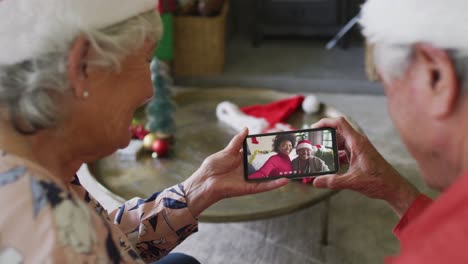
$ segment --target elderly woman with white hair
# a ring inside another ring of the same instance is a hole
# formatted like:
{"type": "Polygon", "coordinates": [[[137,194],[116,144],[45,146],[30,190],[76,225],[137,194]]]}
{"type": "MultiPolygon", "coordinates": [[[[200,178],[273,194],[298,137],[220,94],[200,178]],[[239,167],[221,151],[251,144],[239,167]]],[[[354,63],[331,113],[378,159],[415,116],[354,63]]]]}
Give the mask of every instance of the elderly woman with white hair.
{"type": "Polygon", "coordinates": [[[340,148],[347,153],[350,165],[348,172],[341,175],[329,175],[316,178],[314,182],[315,187],[353,190],[370,197],[387,201],[401,219],[394,231],[401,244],[400,255],[388,259],[388,263],[468,263],[468,252],[466,248],[468,241],[467,225],[468,221],[468,102],[467,88],[468,43],[466,17],[468,10],[468,0],[368,0],[363,6],[361,23],[367,40],[375,46],[374,54],[376,66],[384,85],[390,115],[406,147],[418,163],[423,180],[431,187],[442,193],[435,201],[422,194],[385,161],[368,140],[356,131],[343,119],[323,119],[313,127],[336,127],[340,137],[340,148]]]}
{"type": "Polygon", "coordinates": [[[79,179],[75,174],[82,164],[103,157],[128,144],[130,140],[129,128],[134,111],[152,96],[149,65],[157,41],[161,34],[161,21],[155,9],[157,0],[2,0],[0,5],[0,200],[3,209],[0,218],[0,263],[140,263],[158,260],[197,229],[197,217],[205,209],[220,199],[264,191],[279,187],[287,183],[284,179],[262,184],[245,183],[242,176],[241,149],[247,129],[236,135],[225,149],[207,158],[198,170],[184,182],[157,193],[146,199],[135,198],[123,204],[116,211],[106,212],[81,185],[79,179]]]}

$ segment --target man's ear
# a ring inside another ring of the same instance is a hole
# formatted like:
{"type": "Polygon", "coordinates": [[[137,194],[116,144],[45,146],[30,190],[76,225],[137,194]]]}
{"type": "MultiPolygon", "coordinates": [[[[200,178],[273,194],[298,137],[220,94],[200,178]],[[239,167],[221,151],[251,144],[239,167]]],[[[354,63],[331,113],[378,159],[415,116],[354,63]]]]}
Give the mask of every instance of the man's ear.
{"type": "Polygon", "coordinates": [[[69,51],[68,56],[68,63],[67,67],[68,77],[70,81],[73,91],[76,96],[81,98],[87,90],[88,68],[87,61],[89,54],[90,42],[83,35],[75,39],[69,51]]]}
{"type": "Polygon", "coordinates": [[[425,98],[427,101],[428,112],[436,118],[443,118],[449,115],[455,110],[457,103],[457,99],[460,92],[460,87],[454,63],[447,52],[441,49],[436,48],[426,43],[416,44],[415,51],[416,55],[420,62],[424,64],[423,68],[426,74],[425,83],[431,89],[425,89],[425,98]]]}

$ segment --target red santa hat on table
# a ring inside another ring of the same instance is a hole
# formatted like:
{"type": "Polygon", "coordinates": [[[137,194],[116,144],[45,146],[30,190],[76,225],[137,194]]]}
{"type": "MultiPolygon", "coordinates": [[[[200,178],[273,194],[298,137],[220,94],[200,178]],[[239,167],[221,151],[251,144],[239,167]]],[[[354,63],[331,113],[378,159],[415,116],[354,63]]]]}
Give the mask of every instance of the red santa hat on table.
{"type": "Polygon", "coordinates": [[[312,113],[317,112],[320,107],[320,103],[314,95],[302,96],[304,95],[300,95],[289,98],[283,99],[262,105],[255,105],[239,108],[234,104],[230,102],[223,102],[218,105],[216,112],[218,119],[235,129],[239,131],[244,127],[248,127],[250,134],[254,134],[278,131],[285,131],[294,129],[293,127],[286,123],[288,118],[302,107],[305,112],[312,113]]]}
{"type": "Polygon", "coordinates": [[[468,53],[468,34],[466,34],[466,16],[468,12],[468,1],[464,0],[369,0],[363,5],[362,14],[360,22],[363,28],[363,33],[369,42],[374,43],[397,44],[414,44],[420,42],[426,42],[441,48],[457,50],[466,54],[468,53]]]}
{"type": "Polygon", "coordinates": [[[297,150],[305,148],[308,149],[313,150],[313,147],[310,141],[308,140],[300,140],[297,144],[296,148],[297,150]]]}
{"type": "Polygon", "coordinates": [[[0,0],[0,65],[8,65],[15,64],[38,55],[53,51],[55,47],[54,43],[59,43],[73,40],[81,32],[96,29],[100,29],[118,23],[147,11],[156,8],[157,0],[0,0]]]}

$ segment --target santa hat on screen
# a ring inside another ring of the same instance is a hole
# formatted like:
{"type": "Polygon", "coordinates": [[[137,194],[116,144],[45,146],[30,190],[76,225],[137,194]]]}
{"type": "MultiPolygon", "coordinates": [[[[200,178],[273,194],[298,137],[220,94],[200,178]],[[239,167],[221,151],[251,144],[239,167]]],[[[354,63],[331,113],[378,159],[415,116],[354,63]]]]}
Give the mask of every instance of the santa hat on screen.
{"type": "MultiPolygon", "coordinates": [[[[0,0],[0,65],[12,65],[48,52],[55,51],[57,46],[64,42],[70,42],[82,32],[108,27],[140,14],[157,8],[157,0],[0,0]]],[[[155,25],[162,29],[162,25],[155,25]]]]}
{"type": "Polygon", "coordinates": [[[308,140],[300,140],[297,144],[296,148],[297,150],[305,148],[308,149],[313,150],[313,147],[310,141],[308,140]]]}
{"type": "Polygon", "coordinates": [[[285,122],[290,116],[301,108],[308,113],[313,113],[318,111],[320,107],[320,103],[314,95],[302,96],[304,95],[300,95],[289,98],[283,99],[262,105],[253,105],[240,108],[235,104],[226,101],[219,104],[216,110],[216,112],[218,119],[238,131],[245,127],[248,127],[250,134],[255,134],[268,132],[293,130],[295,128],[285,122]]]}

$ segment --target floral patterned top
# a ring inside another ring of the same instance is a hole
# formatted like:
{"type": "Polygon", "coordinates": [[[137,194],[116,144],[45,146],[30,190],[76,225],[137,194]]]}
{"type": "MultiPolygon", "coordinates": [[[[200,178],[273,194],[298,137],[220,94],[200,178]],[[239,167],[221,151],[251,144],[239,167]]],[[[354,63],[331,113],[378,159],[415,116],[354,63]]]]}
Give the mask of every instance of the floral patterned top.
{"type": "Polygon", "coordinates": [[[157,260],[164,256],[187,237],[198,230],[197,221],[190,212],[186,202],[184,188],[181,184],[156,193],[146,199],[135,198],[123,204],[113,212],[106,212],[81,185],[77,176],[70,184],[65,185],[45,169],[31,162],[6,153],[0,152],[0,202],[2,206],[0,217],[0,263],[143,263],[157,260]]]}

